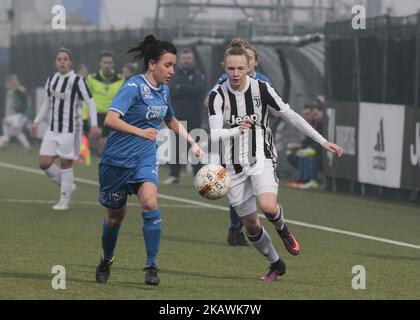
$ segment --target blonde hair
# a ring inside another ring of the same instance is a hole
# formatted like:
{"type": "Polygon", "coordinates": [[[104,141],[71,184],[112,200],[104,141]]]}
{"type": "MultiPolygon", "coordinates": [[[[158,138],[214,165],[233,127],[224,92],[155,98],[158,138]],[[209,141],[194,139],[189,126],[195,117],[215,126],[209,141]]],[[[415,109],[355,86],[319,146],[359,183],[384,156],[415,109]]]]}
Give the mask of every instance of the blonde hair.
{"type": "Polygon", "coordinates": [[[245,48],[241,47],[229,47],[225,52],[224,58],[223,61],[223,67],[225,66],[226,62],[226,58],[231,55],[239,56],[241,55],[245,56],[246,60],[249,65],[250,57],[248,53],[245,48]]]}

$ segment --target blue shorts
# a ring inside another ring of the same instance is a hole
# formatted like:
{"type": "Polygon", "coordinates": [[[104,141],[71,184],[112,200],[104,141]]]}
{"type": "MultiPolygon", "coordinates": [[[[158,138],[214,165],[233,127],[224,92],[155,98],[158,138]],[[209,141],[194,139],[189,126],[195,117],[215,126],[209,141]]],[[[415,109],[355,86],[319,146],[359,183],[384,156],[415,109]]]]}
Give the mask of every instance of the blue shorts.
{"type": "Polygon", "coordinates": [[[100,196],[99,200],[100,204],[107,208],[116,209],[123,207],[126,204],[128,195],[137,194],[139,188],[142,183],[147,182],[153,183],[159,188],[158,167],[158,163],[153,163],[149,162],[135,168],[125,168],[99,163],[99,172],[100,196]]]}

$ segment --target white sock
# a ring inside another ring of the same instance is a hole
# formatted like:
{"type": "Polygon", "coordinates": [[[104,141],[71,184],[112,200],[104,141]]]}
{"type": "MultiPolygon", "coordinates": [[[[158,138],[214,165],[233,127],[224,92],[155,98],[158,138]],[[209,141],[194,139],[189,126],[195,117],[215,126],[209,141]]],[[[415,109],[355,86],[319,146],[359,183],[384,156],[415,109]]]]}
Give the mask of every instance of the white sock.
{"type": "Polygon", "coordinates": [[[284,220],[284,212],[283,208],[279,203],[278,206],[278,212],[275,218],[273,218],[267,215],[265,215],[270,222],[273,223],[273,224],[277,230],[282,230],[284,226],[285,221],[284,220]]]}
{"type": "Polygon", "coordinates": [[[22,131],[21,133],[17,135],[17,138],[20,143],[24,146],[24,148],[28,149],[30,148],[30,144],[27,137],[26,136],[22,131]]]}
{"type": "Polygon", "coordinates": [[[53,163],[49,168],[45,170],[46,173],[49,178],[59,186],[60,186],[61,180],[61,170],[57,165],[53,163]]]}
{"type": "Polygon", "coordinates": [[[73,168],[68,168],[70,169],[61,169],[61,181],[60,196],[60,200],[70,201],[72,190],[74,179],[73,168]]]}
{"type": "Polygon", "coordinates": [[[270,261],[270,263],[273,263],[279,260],[279,256],[276,251],[272,244],[271,238],[270,237],[263,227],[261,227],[261,231],[256,235],[254,236],[248,235],[248,238],[254,247],[270,261]]]}

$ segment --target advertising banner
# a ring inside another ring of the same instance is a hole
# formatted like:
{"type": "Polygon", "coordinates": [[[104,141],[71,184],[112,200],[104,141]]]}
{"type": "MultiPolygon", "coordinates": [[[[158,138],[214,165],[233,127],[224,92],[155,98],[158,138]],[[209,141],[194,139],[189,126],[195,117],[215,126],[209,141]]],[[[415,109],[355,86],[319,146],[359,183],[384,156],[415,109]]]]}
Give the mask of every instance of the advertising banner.
{"type": "Polygon", "coordinates": [[[359,107],[358,103],[352,102],[343,102],[327,101],[325,115],[325,125],[326,129],[323,134],[329,141],[336,143],[343,147],[345,154],[339,159],[331,153],[324,153],[323,160],[323,168],[326,175],[330,177],[345,178],[343,179],[356,180],[357,178],[357,141],[359,114],[359,107]]]}
{"type": "Polygon", "coordinates": [[[358,178],[359,182],[394,188],[400,188],[402,165],[405,113],[405,106],[401,105],[382,104],[374,103],[360,102],[358,142],[358,178]]]}
{"type": "Polygon", "coordinates": [[[406,106],[404,133],[403,156],[402,161],[401,187],[405,189],[416,190],[420,190],[420,108],[406,106]]]}

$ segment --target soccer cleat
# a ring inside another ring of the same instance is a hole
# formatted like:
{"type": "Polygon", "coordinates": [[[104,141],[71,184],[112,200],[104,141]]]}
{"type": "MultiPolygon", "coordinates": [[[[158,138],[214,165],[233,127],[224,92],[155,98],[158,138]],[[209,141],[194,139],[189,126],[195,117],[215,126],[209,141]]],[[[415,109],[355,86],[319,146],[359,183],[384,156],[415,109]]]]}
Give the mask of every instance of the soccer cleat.
{"type": "Polygon", "coordinates": [[[286,224],[284,224],[284,226],[282,230],[275,229],[281,238],[288,252],[293,255],[298,255],[300,250],[300,246],[295,236],[289,230],[286,224]]]}
{"type": "Polygon", "coordinates": [[[234,246],[248,246],[249,244],[246,239],[244,233],[239,230],[241,229],[234,229],[230,228],[228,234],[227,241],[229,245],[234,246]]]}
{"type": "Polygon", "coordinates": [[[110,268],[114,261],[114,257],[109,261],[104,260],[102,256],[96,270],[96,282],[101,283],[106,283],[108,280],[110,273],[110,268]]]}
{"type": "Polygon", "coordinates": [[[146,285],[150,285],[157,286],[160,282],[160,280],[157,273],[160,271],[156,265],[152,264],[151,266],[148,266],[143,269],[145,272],[145,283],[146,285]]]}
{"type": "Polygon", "coordinates": [[[286,272],[286,266],[284,262],[279,257],[279,260],[274,263],[271,264],[268,271],[266,275],[260,277],[260,280],[268,282],[270,282],[278,280],[278,277],[284,275],[286,272]]]}
{"type": "Polygon", "coordinates": [[[164,185],[177,184],[179,183],[179,178],[178,178],[171,176],[169,177],[165,180],[163,182],[164,185]]]}
{"type": "Polygon", "coordinates": [[[301,189],[318,189],[319,187],[319,183],[315,180],[310,180],[309,182],[301,185],[300,188],[301,189]]]}
{"type": "Polygon", "coordinates": [[[53,210],[57,210],[61,211],[68,210],[69,208],[69,201],[61,199],[57,204],[52,207],[53,210]]]}

